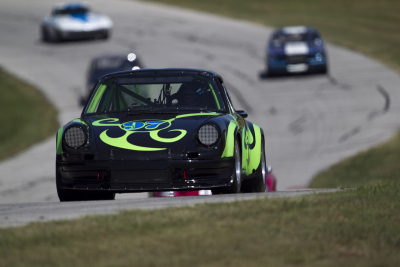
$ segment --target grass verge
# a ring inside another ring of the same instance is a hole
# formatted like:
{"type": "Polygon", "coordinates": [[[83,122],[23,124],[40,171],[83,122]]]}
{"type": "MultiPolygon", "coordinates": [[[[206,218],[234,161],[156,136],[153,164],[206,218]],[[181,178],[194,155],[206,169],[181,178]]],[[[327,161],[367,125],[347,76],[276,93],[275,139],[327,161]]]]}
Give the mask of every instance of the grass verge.
{"type": "Polygon", "coordinates": [[[380,145],[337,163],[325,171],[320,173],[314,178],[310,184],[310,187],[315,188],[355,187],[362,185],[374,185],[380,182],[398,181],[400,176],[400,133],[398,133],[388,141],[380,145]]]}
{"type": "Polygon", "coordinates": [[[0,266],[178,266],[355,266],[400,266],[400,233],[398,229],[400,218],[400,182],[392,182],[371,187],[363,187],[331,194],[325,194],[286,199],[260,199],[228,203],[206,204],[189,207],[142,211],[127,211],[119,215],[93,216],[77,220],[33,224],[24,227],[0,229],[0,266]]]}
{"type": "Polygon", "coordinates": [[[39,91],[32,86],[14,77],[0,68],[0,90],[1,94],[0,101],[0,120],[3,124],[0,128],[0,160],[4,159],[13,155],[25,149],[31,145],[48,137],[56,132],[58,127],[57,118],[57,112],[55,109],[39,91]]]}

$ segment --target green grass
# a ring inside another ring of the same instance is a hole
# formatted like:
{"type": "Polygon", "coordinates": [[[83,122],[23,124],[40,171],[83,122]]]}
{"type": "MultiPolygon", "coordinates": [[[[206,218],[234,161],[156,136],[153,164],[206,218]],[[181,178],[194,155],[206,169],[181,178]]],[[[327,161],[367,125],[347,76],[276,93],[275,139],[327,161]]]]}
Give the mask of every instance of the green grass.
{"type": "Polygon", "coordinates": [[[321,32],[322,36],[330,42],[360,51],[390,66],[400,72],[400,36],[398,28],[400,24],[400,0],[337,0],[333,1],[323,0],[283,0],[279,1],[273,0],[199,0],[151,0],[154,2],[175,5],[195,9],[229,17],[251,21],[268,26],[277,27],[296,25],[303,25],[314,26],[321,32]]]}
{"type": "Polygon", "coordinates": [[[400,181],[400,133],[399,133],[388,141],[380,145],[342,161],[317,175],[310,184],[310,187],[315,188],[356,187],[362,185],[374,185],[380,182],[400,181]]]}
{"type": "Polygon", "coordinates": [[[58,128],[57,117],[57,112],[55,109],[39,91],[32,86],[16,78],[0,69],[0,119],[1,123],[0,132],[0,160],[7,158],[48,137],[55,134],[58,128]]]}
{"type": "Polygon", "coordinates": [[[230,203],[205,204],[188,207],[143,211],[128,211],[118,215],[94,216],[72,221],[63,221],[44,223],[37,223],[23,227],[0,229],[0,266],[132,266],[312,266],[400,266],[400,233],[399,229],[400,213],[400,182],[392,182],[371,187],[366,187],[330,194],[314,195],[288,199],[260,199],[230,203]]]}

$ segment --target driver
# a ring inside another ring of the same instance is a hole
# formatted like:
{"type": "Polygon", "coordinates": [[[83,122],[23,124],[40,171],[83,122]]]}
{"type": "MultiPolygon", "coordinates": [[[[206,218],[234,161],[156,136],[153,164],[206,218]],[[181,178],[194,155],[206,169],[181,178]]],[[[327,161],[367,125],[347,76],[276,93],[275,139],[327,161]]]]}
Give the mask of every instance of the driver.
{"type": "Polygon", "coordinates": [[[206,85],[198,81],[191,81],[193,82],[183,83],[177,93],[178,106],[200,107],[205,107],[206,105],[204,97],[205,97],[205,93],[207,88],[206,85]]]}

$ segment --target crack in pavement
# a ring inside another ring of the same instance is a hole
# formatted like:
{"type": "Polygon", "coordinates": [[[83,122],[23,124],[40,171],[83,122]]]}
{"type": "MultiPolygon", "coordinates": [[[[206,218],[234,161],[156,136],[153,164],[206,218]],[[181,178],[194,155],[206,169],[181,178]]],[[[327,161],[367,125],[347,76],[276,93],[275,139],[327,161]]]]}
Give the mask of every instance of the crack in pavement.
{"type": "Polygon", "coordinates": [[[234,76],[238,77],[242,80],[246,82],[250,85],[252,86],[257,82],[250,77],[250,76],[243,72],[237,69],[232,68],[228,66],[225,66],[225,69],[233,73],[234,75],[234,76]]]}
{"type": "Polygon", "coordinates": [[[339,82],[338,81],[337,79],[330,75],[327,76],[330,84],[334,86],[338,87],[344,90],[350,90],[351,88],[351,86],[347,84],[339,82]]]}
{"type": "Polygon", "coordinates": [[[339,141],[340,143],[345,141],[351,137],[354,136],[361,131],[361,128],[362,127],[358,126],[354,128],[340,137],[339,141]]]}
{"type": "MultiPolygon", "coordinates": [[[[384,96],[385,102],[384,107],[380,110],[377,111],[375,110],[369,113],[367,117],[367,122],[370,121],[376,117],[381,114],[384,114],[388,112],[390,108],[390,97],[389,93],[385,90],[385,88],[378,84],[377,87],[378,92],[384,96]]],[[[354,136],[361,131],[362,127],[360,126],[356,126],[351,130],[340,137],[339,140],[340,143],[345,141],[351,137],[354,136]]]]}
{"type": "Polygon", "coordinates": [[[307,120],[304,115],[298,119],[291,123],[290,123],[288,127],[290,131],[291,132],[295,135],[302,133],[305,130],[304,125],[304,124],[307,120]]]}

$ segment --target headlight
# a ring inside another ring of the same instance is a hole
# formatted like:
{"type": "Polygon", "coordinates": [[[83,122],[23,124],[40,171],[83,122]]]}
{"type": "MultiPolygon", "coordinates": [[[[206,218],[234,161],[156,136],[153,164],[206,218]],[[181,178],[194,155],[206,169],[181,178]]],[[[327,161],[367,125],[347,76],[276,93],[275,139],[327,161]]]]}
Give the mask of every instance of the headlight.
{"type": "Polygon", "coordinates": [[[219,134],[217,130],[214,126],[210,124],[206,124],[199,129],[198,134],[198,138],[199,140],[203,145],[210,146],[214,145],[217,141],[219,137],[219,134]]]}
{"type": "Polygon", "coordinates": [[[72,128],[67,129],[64,135],[64,139],[67,146],[71,148],[76,149],[81,147],[85,145],[87,141],[87,136],[81,127],[76,126],[70,127],[72,128]]]}
{"type": "Polygon", "coordinates": [[[323,43],[321,39],[320,38],[316,38],[314,41],[314,44],[318,46],[321,46],[323,43]]]}
{"type": "Polygon", "coordinates": [[[323,57],[320,53],[318,53],[315,55],[315,59],[318,61],[322,61],[323,57]]]}

